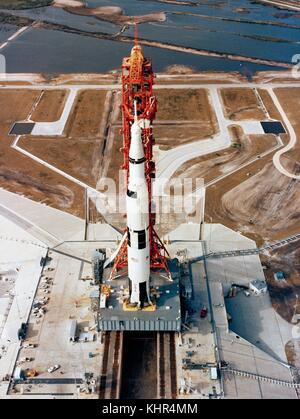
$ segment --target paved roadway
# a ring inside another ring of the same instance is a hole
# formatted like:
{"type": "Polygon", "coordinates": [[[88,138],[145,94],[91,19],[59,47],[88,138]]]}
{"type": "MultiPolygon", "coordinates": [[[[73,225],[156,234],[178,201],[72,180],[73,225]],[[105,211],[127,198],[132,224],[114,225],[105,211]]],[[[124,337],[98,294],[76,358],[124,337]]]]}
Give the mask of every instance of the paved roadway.
{"type": "MultiPolygon", "coordinates": [[[[177,170],[185,163],[189,160],[228,148],[232,143],[228,130],[229,125],[237,124],[241,126],[246,135],[255,134],[262,134],[264,133],[260,122],[251,120],[240,121],[236,122],[225,118],[222,105],[217,86],[209,88],[210,97],[217,119],[220,132],[211,138],[206,140],[201,140],[192,143],[179,146],[168,151],[157,150],[156,154],[158,158],[157,169],[157,191],[162,195],[164,187],[177,170]]],[[[228,175],[227,173],[224,177],[228,175]]]]}
{"type": "MultiPolygon", "coordinates": [[[[156,85],[155,89],[188,89],[203,88],[209,90],[211,98],[218,122],[220,131],[217,135],[210,139],[196,141],[193,143],[180,146],[168,151],[164,151],[158,150],[157,154],[158,158],[157,169],[157,192],[162,193],[164,186],[181,166],[188,161],[194,158],[223,150],[230,146],[231,140],[228,131],[228,126],[234,122],[225,118],[221,101],[218,93],[218,89],[227,88],[234,88],[238,87],[255,89],[256,95],[258,95],[257,88],[267,89],[273,100],[287,128],[290,138],[289,144],[282,149],[282,142],[278,135],[278,144],[260,156],[264,156],[278,150],[273,159],[274,166],[284,175],[294,179],[299,180],[300,176],[291,173],[283,167],[280,160],[283,155],[294,147],[297,141],[296,134],[273,89],[283,87],[300,87],[300,82],[289,83],[281,83],[228,83],[218,84],[214,83],[208,84],[198,83],[184,84],[156,85]]],[[[62,89],[66,89],[70,91],[65,107],[60,120],[52,123],[37,123],[33,131],[33,135],[60,135],[62,134],[79,90],[85,89],[102,90],[117,90],[121,88],[121,85],[114,84],[98,85],[51,85],[38,84],[34,85],[10,85],[0,87],[0,89],[36,89],[41,90],[62,89]]],[[[25,150],[18,145],[19,137],[17,137],[11,146],[21,153],[63,176],[87,190],[92,195],[100,193],[93,188],[25,150]]],[[[262,134],[262,129],[258,121],[240,121],[234,123],[238,123],[243,129],[246,134],[262,134]]],[[[224,175],[219,177],[210,183],[215,183],[246,166],[256,161],[259,157],[258,156],[233,171],[224,175]]],[[[102,195],[102,201],[105,202],[105,197],[102,195]]],[[[31,113],[28,117],[29,122],[31,113]]]]}
{"type": "Polygon", "coordinates": [[[31,134],[35,136],[61,136],[64,131],[66,123],[68,119],[77,96],[77,89],[71,89],[65,104],[61,117],[58,121],[52,122],[40,122],[36,123],[31,134]]]}
{"type": "Polygon", "coordinates": [[[290,139],[288,144],[283,148],[276,153],[273,158],[273,162],[276,168],[284,175],[291,178],[295,179],[300,180],[300,175],[296,175],[292,174],[281,165],[280,159],[285,153],[291,150],[296,146],[297,140],[297,136],[295,131],[287,116],[280,103],[273,89],[269,88],[268,87],[268,91],[287,128],[289,135],[290,139]]]}

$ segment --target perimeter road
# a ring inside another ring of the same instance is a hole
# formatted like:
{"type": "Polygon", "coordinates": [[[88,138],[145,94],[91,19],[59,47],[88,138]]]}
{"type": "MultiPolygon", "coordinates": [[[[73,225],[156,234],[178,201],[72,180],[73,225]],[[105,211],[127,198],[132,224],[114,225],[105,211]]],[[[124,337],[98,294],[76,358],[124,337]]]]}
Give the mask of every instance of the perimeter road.
{"type": "MultiPolygon", "coordinates": [[[[285,176],[298,180],[300,179],[300,175],[295,175],[287,171],[280,162],[281,156],[295,146],[297,141],[297,136],[273,89],[280,87],[300,87],[300,82],[293,83],[254,83],[206,84],[196,83],[183,85],[178,84],[164,85],[157,85],[155,89],[209,89],[219,126],[220,132],[211,139],[203,140],[178,147],[167,152],[157,151],[161,156],[157,164],[158,176],[161,180],[158,187],[160,193],[162,193],[162,186],[167,182],[180,166],[191,159],[224,149],[229,147],[231,142],[227,127],[234,122],[229,120],[224,117],[222,105],[218,93],[218,89],[238,88],[266,89],[269,93],[289,132],[290,138],[288,145],[277,152],[273,158],[273,162],[276,168],[285,176]]],[[[54,131],[62,133],[79,90],[115,90],[122,87],[118,85],[40,85],[38,84],[33,86],[23,85],[9,85],[1,87],[3,89],[9,89],[42,90],[65,89],[70,91],[62,116],[59,121],[48,125],[53,126],[54,131]]],[[[82,187],[93,194],[101,195],[97,190],[93,188],[25,150],[18,145],[19,135],[12,144],[12,148],[61,175],[82,187]]],[[[33,134],[45,135],[49,133],[48,129],[44,129],[45,124],[41,123],[37,123],[33,134]]],[[[239,123],[245,131],[259,128],[251,125],[260,122],[240,121],[239,123]]],[[[277,146],[264,153],[264,156],[274,151],[282,145],[279,141],[277,146]]],[[[258,159],[253,159],[236,169],[236,171],[252,163],[258,159]]],[[[211,182],[215,183],[222,179],[220,177],[211,182]]]]}
{"type": "Polygon", "coordinates": [[[292,174],[285,169],[282,165],[280,161],[281,156],[289,151],[294,148],[297,142],[297,137],[294,129],[274,92],[272,88],[267,89],[285,124],[287,128],[289,133],[290,139],[289,143],[283,148],[276,153],[273,158],[273,162],[276,168],[284,175],[288,177],[293,179],[300,180],[300,175],[292,174]]]}

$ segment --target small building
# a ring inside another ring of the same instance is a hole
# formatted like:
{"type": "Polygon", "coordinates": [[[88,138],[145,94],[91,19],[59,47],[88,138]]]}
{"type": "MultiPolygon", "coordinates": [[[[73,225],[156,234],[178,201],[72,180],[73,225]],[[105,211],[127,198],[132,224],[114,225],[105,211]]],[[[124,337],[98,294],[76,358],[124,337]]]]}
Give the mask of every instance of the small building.
{"type": "Polygon", "coordinates": [[[215,367],[211,367],[210,370],[210,376],[211,380],[218,380],[218,369],[215,367]]]}
{"type": "Polygon", "coordinates": [[[267,293],[267,285],[266,281],[257,279],[255,280],[250,282],[249,287],[249,289],[257,295],[261,295],[262,294],[267,293]]]}
{"type": "Polygon", "coordinates": [[[275,280],[280,282],[285,281],[285,276],[284,272],[280,271],[275,273],[274,272],[274,276],[275,280]]]}

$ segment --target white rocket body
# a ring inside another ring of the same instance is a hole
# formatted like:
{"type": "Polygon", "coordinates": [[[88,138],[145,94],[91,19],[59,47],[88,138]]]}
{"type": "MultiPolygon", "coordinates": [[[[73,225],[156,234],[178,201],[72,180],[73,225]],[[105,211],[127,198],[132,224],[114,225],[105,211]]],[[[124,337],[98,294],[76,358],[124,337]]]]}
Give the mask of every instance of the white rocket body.
{"type": "Polygon", "coordinates": [[[144,147],[142,141],[142,132],[141,125],[144,121],[139,121],[136,114],[135,120],[131,128],[131,143],[129,153],[129,180],[126,200],[127,212],[128,252],[128,273],[130,284],[130,303],[139,305],[140,307],[149,302],[150,256],[149,233],[149,196],[145,173],[145,160],[144,147]]]}

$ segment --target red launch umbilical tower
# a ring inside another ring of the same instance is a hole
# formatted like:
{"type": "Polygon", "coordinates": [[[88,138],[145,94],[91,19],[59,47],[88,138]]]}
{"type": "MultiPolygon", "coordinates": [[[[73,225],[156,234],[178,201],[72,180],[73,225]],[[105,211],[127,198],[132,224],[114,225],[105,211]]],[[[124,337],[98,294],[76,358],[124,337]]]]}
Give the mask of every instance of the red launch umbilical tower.
{"type": "MultiPolygon", "coordinates": [[[[164,245],[158,236],[155,230],[156,215],[152,207],[152,182],[155,178],[155,164],[153,160],[153,146],[155,143],[152,126],[157,110],[157,100],[153,93],[154,75],[151,60],[144,57],[142,49],[138,42],[137,25],[136,23],[135,36],[135,44],[129,57],[124,58],[122,66],[122,106],[121,104],[123,125],[122,131],[123,137],[123,146],[121,150],[123,154],[123,164],[121,168],[126,171],[126,180],[128,185],[129,165],[129,152],[131,140],[131,126],[134,121],[134,103],[137,103],[137,110],[138,118],[147,121],[147,125],[142,131],[142,137],[146,161],[145,164],[145,173],[148,187],[150,208],[149,209],[150,265],[152,269],[163,269],[169,274],[167,263],[169,255],[164,245]]],[[[127,255],[127,239],[125,239],[115,260],[111,275],[111,279],[116,271],[127,267],[128,262],[127,255]]]]}

